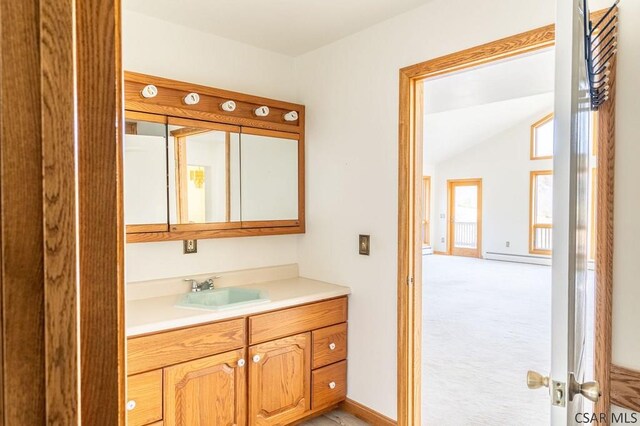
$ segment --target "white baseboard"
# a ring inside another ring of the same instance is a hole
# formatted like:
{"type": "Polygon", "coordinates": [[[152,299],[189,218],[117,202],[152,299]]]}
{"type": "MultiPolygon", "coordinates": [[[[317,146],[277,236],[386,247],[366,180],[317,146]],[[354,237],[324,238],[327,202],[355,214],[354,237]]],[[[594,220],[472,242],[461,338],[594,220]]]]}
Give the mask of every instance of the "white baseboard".
{"type": "Polygon", "coordinates": [[[490,252],[486,252],[484,258],[488,260],[494,260],[511,262],[533,264],[548,266],[552,265],[551,264],[551,258],[547,256],[522,255],[518,255],[501,253],[490,252]]]}

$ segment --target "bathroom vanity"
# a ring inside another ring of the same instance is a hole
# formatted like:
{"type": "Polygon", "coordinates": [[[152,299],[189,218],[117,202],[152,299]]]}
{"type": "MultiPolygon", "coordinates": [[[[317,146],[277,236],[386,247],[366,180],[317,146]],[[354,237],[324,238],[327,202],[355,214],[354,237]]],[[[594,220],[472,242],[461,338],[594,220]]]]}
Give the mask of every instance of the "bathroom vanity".
{"type": "MultiPolygon", "coordinates": [[[[347,398],[347,288],[298,277],[297,266],[273,268],[271,281],[259,272],[241,272],[233,284],[226,275],[214,284],[212,277],[172,281],[127,285],[127,409],[129,425],[200,426],[287,425],[332,407],[347,398]]],[[[200,239],[304,233],[305,229],[304,106],[127,71],[125,75],[124,210],[128,243],[182,240],[186,249],[200,239]]]]}
{"type": "Polygon", "coordinates": [[[297,277],[245,285],[269,295],[268,302],[224,310],[190,309],[177,305],[183,294],[171,295],[129,301],[127,306],[128,328],[128,347],[127,352],[128,424],[133,426],[152,425],[174,426],[215,425],[286,425],[333,407],[346,398],[347,382],[347,336],[348,288],[327,283],[297,277]]]}

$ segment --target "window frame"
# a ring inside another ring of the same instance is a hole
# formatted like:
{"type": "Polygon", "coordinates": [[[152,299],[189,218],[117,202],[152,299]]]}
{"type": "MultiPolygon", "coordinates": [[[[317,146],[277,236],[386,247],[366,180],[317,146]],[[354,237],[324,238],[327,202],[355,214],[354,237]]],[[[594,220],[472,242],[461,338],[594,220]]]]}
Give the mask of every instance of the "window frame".
{"type": "Polygon", "coordinates": [[[549,122],[554,119],[554,114],[555,113],[551,112],[540,119],[534,123],[530,127],[530,160],[543,160],[552,159],[554,155],[548,156],[536,156],[536,129],[549,122]]]}
{"type": "Polygon", "coordinates": [[[551,255],[552,251],[551,249],[547,250],[535,248],[535,234],[536,228],[548,228],[552,229],[553,219],[551,224],[536,224],[535,220],[536,214],[536,205],[537,205],[535,196],[536,192],[536,178],[539,176],[553,175],[553,170],[545,170],[536,170],[530,171],[529,212],[529,254],[547,255],[551,255]]]}

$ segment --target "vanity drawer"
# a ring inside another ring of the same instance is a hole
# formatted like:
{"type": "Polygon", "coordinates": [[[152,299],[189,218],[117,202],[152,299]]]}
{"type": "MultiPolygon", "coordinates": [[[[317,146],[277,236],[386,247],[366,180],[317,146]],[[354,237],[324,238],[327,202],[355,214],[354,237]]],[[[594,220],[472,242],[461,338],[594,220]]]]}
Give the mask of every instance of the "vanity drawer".
{"type": "Polygon", "coordinates": [[[245,319],[237,319],[226,321],[139,337],[128,338],[127,363],[128,374],[132,374],[152,370],[179,363],[240,348],[245,345],[245,319]]]}
{"type": "Polygon", "coordinates": [[[162,370],[158,370],[127,377],[127,424],[131,426],[140,426],[159,421],[162,419],[162,383],[163,377],[162,370]]]}
{"type": "Polygon", "coordinates": [[[347,297],[342,298],[335,299],[258,315],[249,317],[249,322],[250,344],[254,344],[276,339],[287,336],[301,333],[347,321],[347,297]]]}
{"type": "Polygon", "coordinates": [[[313,357],[312,368],[314,369],[340,361],[347,358],[347,324],[343,323],[334,326],[328,327],[313,331],[312,335],[313,357]]]}
{"type": "Polygon", "coordinates": [[[312,371],[312,409],[314,410],[329,406],[344,400],[346,397],[347,387],[346,383],[347,379],[347,361],[343,361],[312,371]]]}

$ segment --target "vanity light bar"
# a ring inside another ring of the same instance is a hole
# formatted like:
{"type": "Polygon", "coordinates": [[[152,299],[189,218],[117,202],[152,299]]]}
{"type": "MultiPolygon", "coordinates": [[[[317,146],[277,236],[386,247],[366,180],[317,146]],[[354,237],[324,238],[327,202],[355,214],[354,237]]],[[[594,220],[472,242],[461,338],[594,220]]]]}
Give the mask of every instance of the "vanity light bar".
{"type": "MultiPolygon", "coordinates": [[[[200,94],[194,91],[192,92],[183,91],[170,86],[166,86],[169,91],[163,91],[164,96],[158,107],[162,108],[165,104],[168,107],[172,105],[178,107],[186,105],[193,106],[199,105],[195,108],[204,113],[215,113],[216,106],[218,112],[233,113],[229,116],[237,116],[249,119],[254,118],[261,118],[266,119],[272,122],[277,121],[276,117],[280,118],[282,124],[289,124],[295,126],[300,119],[301,121],[300,113],[296,110],[287,110],[279,106],[273,106],[274,110],[268,105],[260,104],[241,99],[237,101],[229,98],[225,99],[222,96],[208,93],[200,94]],[[215,104],[213,112],[210,108],[215,104]],[[178,92],[176,100],[174,93],[178,92]]],[[[139,97],[150,100],[158,96],[160,90],[166,90],[164,85],[160,86],[153,84],[147,84],[140,80],[141,85],[137,88],[139,97]]],[[[131,84],[126,79],[125,77],[125,84],[131,84]]],[[[137,99],[128,99],[127,101],[134,101],[137,99]]]]}

